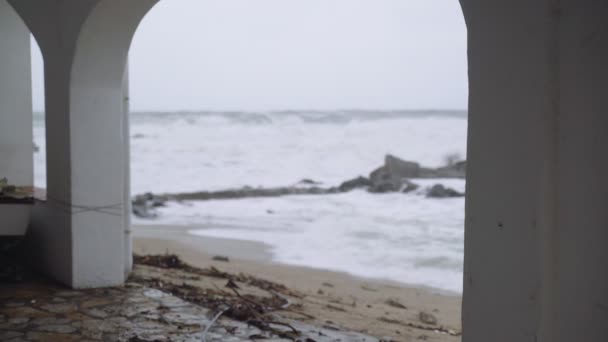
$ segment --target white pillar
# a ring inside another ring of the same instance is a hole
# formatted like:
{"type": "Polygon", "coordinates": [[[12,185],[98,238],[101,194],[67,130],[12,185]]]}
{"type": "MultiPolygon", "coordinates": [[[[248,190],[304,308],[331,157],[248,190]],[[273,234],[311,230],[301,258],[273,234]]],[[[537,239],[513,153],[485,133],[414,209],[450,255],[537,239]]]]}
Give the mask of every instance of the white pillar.
{"type": "Polygon", "coordinates": [[[554,334],[544,341],[608,341],[608,85],[608,27],[605,22],[608,17],[608,4],[604,1],[580,0],[561,0],[559,11],[560,22],[558,28],[560,35],[559,44],[555,47],[559,52],[557,75],[560,87],[556,89],[559,112],[554,122],[555,162],[557,170],[554,181],[555,187],[554,216],[555,224],[552,236],[551,264],[553,268],[547,278],[555,285],[550,301],[557,304],[548,319],[554,334]]]}
{"type": "Polygon", "coordinates": [[[0,178],[7,177],[10,183],[21,186],[33,185],[33,159],[32,100],[30,42],[30,32],[18,15],[5,0],[0,0],[0,178]]]}
{"type": "Polygon", "coordinates": [[[123,86],[123,136],[124,146],[123,150],[124,156],[124,185],[123,189],[124,195],[123,199],[124,203],[125,251],[125,274],[127,275],[131,272],[133,265],[133,261],[131,219],[131,214],[132,210],[131,203],[130,179],[131,175],[130,168],[130,110],[129,83],[129,62],[127,61],[124,73],[123,86]]]}
{"type": "MultiPolygon", "coordinates": [[[[0,178],[6,177],[10,184],[21,186],[33,186],[33,154],[34,150],[32,126],[32,100],[30,48],[30,32],[18,15],[5,0],[0,0],[0,178]]],[[[14,204],[2,203],[0,207],[0,237],[7,236],[22,236],[26,233],[32,205],[28,204],[14,204]]]]}
{"type": "Polygon", "coordinates": [[[123,82],[128,50],[133,35],[140,21],[157,0],[62,0],[51,2],[44,0],[10,0],[37,38],[45,61],[45,82],[46,90],[48,202],[38,208],[32,230],[32,239],[41,249],[41,266],[58,279],[76,288],[118,285],[126,279],[125,270],[131,262],[125,254],[127,244],[125,211],[126,167],[125,110],[123,82]]]}
{"type": "Polygon", "coordinates": [[[525,342],[607,341],[608,336],[608,200],[608,114],[605,91],[608,80],[608,32],[604,23],[608,10],[604,2],[566,0],[556,1],[461,0],[468,27],[469,73],[470,91],[463,320],[464,342],[525,342]]]}

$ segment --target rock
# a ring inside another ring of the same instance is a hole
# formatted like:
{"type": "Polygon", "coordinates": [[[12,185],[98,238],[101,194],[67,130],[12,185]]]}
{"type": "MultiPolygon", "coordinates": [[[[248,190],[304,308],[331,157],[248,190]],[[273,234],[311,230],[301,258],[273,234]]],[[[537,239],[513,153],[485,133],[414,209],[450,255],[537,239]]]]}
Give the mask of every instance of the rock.
{"type": "Polygon", "coordinates": [[[392,177],[399,178],[418,178],[420,173],[420,166],[417,162],[406,161],[394,156],[389,154],[390,155],[386,155],[384,168],[392,177]]]}
{"type": "Polygon", "coordinates": [[[404,160],[389,154],[385,158],[385,165],[371,172],[370,177],[372,184],[369,189],[370,192],[375,193],[398,192],[398,191],[409,192],[416,190],[418,186],[407,179],[411,178],[415,178],[419,177],[422,169],[418,163],[404,160]]]}
{"type": "Polygon", "coordinates": [[[359,188],[365,188],[369,187],[373,185],[371,180],[368,178],[361,176],[358,177],[344,182],[338,187],[338,190],[342,192],[346,192],[359,188]]]}
{"type": "Polygon", "coordinates": [[[450,165],[439,168],[436,171],[437,177],[442,178],[466,178],[466,161],[460,161],[450,165]]]}
{"type": "Polygon", "coordinates": [[[408,193],[416,190],[419,189],[419,185],[412,182],[406,179],[407,180],[404,180],[400,191],[403,193],[408,193]]]}
{"type": "Polygon", "coordinates": [[[388,171],[385,166],[383,166],[373,171],[370,175],[371,186],[369,188],[369,192],[374,193],[378,193],[395,192],[400,190],[403,181],[398,177],[396,177],[390,173],[388,171]]]}
{"type": "Polygon", "coordinates": [[[407,310],[407,307],[404,305],[397,299],[390,298],[385,301],[385,305],[386,304],[394,308],[407,310]]]}
{"type": "MultiPolygon", "coordinates": [[[[371,186],[369,188],[369,192],[374,193],[401,192],[407,193],[416,190],[419,186],[409,180],[403,175],[412,173],[396,171],[398,172],[391,172],[389,168],[386,165],[373,171],[370,175],[371,186]]],[[[397,164],[394,160],[390,163],[397,164]]],[[[393,166],[392,169],[398,169],[397,167],[393,166]]],[[[387,156],[387,160],[391,157],[392,156],[387,156]]],[[[409,161],[404,163],[410,163],[409,161]]]]}
{"type": "Polygon", "coordinates": [[[430,188],[426,196],[430,198],[447,198],[462,197],[465,195],[453,189],[449,188],[446,187],[441,184],[436,184],[430,188]]]}
{"type": "Polygon", "coordinates": [[[156,208],[165,206],[167,199],[150,193],[146,193],[144,194],[135,196],[132,200],[132,211],[134,215],[140,218],[153,219],[158,217],[158,214],[155,209],[156,208]]]}
{"type": "Polygon", "coordinates": [[[320,185],[323,183],[307,178],[301,180],[296,184],[301,185],[320,185]]]}

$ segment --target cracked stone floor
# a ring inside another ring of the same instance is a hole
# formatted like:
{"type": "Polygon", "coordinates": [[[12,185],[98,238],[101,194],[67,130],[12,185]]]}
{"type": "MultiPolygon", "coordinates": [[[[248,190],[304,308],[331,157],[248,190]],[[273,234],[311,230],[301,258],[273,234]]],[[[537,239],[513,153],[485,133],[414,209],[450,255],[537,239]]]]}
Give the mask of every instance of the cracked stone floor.
{"type": "MultiPolygon", "coordinates": [[[[265,341],[288,341],[267,335],[256,328],[237,321],[221,318],[204,334],[205,330],[211,321],[209,310],[156,290],[129,283],[123,287],[103,289],[79,290],[68,290],[64,287],[40,280],[11,285],[0,284],[0,341],[49,341],[56,342],[79,341],[119,341],[132,342],[155,341],[163,342],[194,341],[224,341],[251,341],[266,336],[265,341]]],[[[302,332],[302,337],[297,340],[305,342],[342,341],[378,341],[377,339],[359,334],[317,328],[300,322],[290,321],[291,325],[302,332]]]]}

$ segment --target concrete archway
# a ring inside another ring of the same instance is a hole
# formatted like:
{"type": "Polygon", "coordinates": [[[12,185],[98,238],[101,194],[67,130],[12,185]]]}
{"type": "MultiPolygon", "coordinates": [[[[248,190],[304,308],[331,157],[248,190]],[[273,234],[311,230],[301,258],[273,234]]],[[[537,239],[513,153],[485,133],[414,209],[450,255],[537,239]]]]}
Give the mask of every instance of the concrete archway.
{"type": "Polygon", "coordinates": [[[128,210],[127,162],[128,140],[124,136],[125,104],[124,74],[130,42],[134,32],[143,16],[157,2],[152,0],[121,1],[107,0],[64,0],[59,3],[34,0],[16,1],[10,3],[28,26],[40,44],[45,63],[45,80],[47,127],[47,202],[36,206],[29,235],[34,244],[41,247],[39,251],[40,266],[55,278],[73,287],[109,286],[123,283],[131,264],[130,241],[125,217],[128,210]]]}

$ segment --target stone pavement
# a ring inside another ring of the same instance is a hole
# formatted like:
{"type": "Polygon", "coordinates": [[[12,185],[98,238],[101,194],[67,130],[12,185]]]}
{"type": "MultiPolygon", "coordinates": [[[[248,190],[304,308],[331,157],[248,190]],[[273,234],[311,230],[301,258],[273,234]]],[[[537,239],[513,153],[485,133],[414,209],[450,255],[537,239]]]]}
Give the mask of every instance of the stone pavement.
{"type": "MultiPolygon", "coordinates": [[[[156,341],[162,342],[197,341],[250,341],[254,340],[275,341],[290,341],[270,336],[256,328],[227,318],[220,318],[205,335],[205,330],[212,320],[209,310],[154,289],[149,289],[138,284],[128,283],[125,287],[87,290],[69,290],[45,281],[30,281],[13,285],[0,284],[0,341],[48,341],[52,342],[91,341],[116,341],[133,342],[156,341]]],[[[344,341],[378,342],[378,340],[364,335],[318,328],[300,322],[288,321],[294,327],[303,333],[297,341],[309,342],[344,341]]]]}

